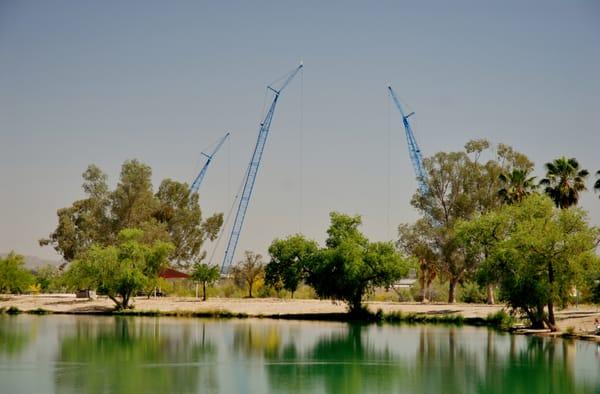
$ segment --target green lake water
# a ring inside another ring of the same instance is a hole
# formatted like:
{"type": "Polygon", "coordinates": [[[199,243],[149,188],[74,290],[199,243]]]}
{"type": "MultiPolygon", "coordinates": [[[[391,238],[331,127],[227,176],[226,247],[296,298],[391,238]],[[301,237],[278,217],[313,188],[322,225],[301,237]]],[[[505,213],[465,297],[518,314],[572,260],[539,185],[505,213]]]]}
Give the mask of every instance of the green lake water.
{"type": "Polygon", "coordinates": [[[0,316],[0,393],[350,393],[600,393],[600,349],[596,343],[510,335],[485,328],[405,325],[352,325],[343,323],[249,319],[214,320],[206,319],[91,316],[21,316],[0,316]]]}

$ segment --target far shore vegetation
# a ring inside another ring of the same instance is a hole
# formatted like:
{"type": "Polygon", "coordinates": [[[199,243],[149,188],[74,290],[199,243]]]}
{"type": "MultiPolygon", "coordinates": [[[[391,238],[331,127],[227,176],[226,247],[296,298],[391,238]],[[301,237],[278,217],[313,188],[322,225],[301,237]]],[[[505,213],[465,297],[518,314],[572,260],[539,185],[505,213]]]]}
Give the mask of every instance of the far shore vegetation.
{"type": "MultiPolygon", "coordinates": [[[[197,193],[190,193],[188,184],[165,178],[155,192],[152,184],[150,167],[134,159],[123,163],[118,185],[110,191],[107,177],[100,168],[91,164],[82,175],[85,197],[57,211],[57,227],[39,244],[52,246],[66,262],[59,267],[46,266],[31,270],[25,268],[22,256],[12,253],[0,259],[0,293],[31,294],[92,290],[113,300],[116,310],[134,314],[134,296],[163,294],[196,297],[205,301],[208,297],[263,297],[332,299],[346,304],[350,317],[368,316],[363,303],[367,300],[504,304],[510,314],[488,317],[499,325],[507,325],[517,317],[533,328],[557,329],[555,311],[575,303],[600,303],[600,230],[590,225],[587,214],[578,204],[582,194],[588,190],[600,193],[600,171],[592,172],[582,167],[576,158],[560,157],[545,164],[543,177],[539,180],[533,175],[535,167],[526,155],[504,144],[493,145],[485,140],[472,140],[458,152],[439,152],[424,160],[428,186],[414,192],[411,203],[421,216],[413,223],[398,224],[398,238],[387,242],[370,241],[361,231],[362,216],[332,211],[323,246],[301,234],[283,234],[267,246],[268,257],[247,250],[241,260],[222,274],[219,266],[207,264],[207,243],[216,240],[223,226],[223,213],[203,216],[197,193]],[[168,267],[188,274],[190,279],[168,280],[160,275],[168,267]],[[399,281],[408,277],[410,272],[416,272],[414,286],[398,287],[399,281]]],[[[379,316],[384,321],[418,321],[424,317],[399,315],[379,316]]]]}

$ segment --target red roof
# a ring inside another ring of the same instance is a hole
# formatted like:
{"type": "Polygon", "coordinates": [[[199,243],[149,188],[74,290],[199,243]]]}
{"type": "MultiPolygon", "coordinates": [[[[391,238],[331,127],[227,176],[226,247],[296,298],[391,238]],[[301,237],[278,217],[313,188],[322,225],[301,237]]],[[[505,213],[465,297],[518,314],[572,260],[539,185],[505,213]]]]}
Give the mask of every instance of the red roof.
{"type": "Polygon", "coordinates": [[[162,278],[169,279],[187,279],[191,276],[183,272],[181,272],[171,268],[166,268],[161,272],[159,276],[162,278]]]}

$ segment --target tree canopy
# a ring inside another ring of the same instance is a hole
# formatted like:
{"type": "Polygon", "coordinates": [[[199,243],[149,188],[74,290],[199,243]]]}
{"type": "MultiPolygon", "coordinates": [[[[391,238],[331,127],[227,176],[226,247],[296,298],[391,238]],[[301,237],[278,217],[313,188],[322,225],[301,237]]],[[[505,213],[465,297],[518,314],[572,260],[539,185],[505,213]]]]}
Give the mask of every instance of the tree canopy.
{"type": "Polygon", "coordinates": [[[388,287],[407,274],[410,266],[409,260],[400,255],[391,242],[371,242],[360,232],[358,228],[362,221],[360,216],[353,216],[332,212],[330,216],[331,223],[327,233],[326,247],[316,251],[307,261],[306,270],[306,282],[315,289],[316,293],[321,297],[342,300],[346,302],[351,313],[358,313],[362,308],[362,300],[365,295],[376,287],[388,287]]]}
{"type": "Polygon", "coordinates": [[[233,277],[234,281],[238,286],[247,288],[248,292],[248,298],[253,298],[253,294],[252,292],[255,285],[259,279],[263,278],[265,265],[262,259],[262,255],[254,253],[251,251],[246,251],[243,260],[240,261],[230,269],[230,273],[233,277]]]}
{"type": "Polygon", "coordinates": [[[206,287],[211,285],[217,281],[220,277],[220,268],[217,266],[199,262],[193,265],[191,279],[202,284],[203,294],[203,301],[207,301],[207,296],[206,287]]]}
{"type": "Polygon", "coordinates": [[[288,291],[293,295],[304,278],[304,270],[309,258],[317,251],[318,245],[315,241],[309,240],[298,234],[282,239],[275,239],[268,249],[270,257],[270,261],[265,268],[265,283],[273,287],[277,290],[282,288],[288,291]]]}
{"type": "Polygon", "coordinates": [[[65,273],[65,282],[71,289],[95,289],[107,295],[116,305],[117,309],[126,309],[131,307],[130,302],[137,292],[144,290],[150,291],[153,284],[160,273],[168,265],[168,257],[174,248],[172,244],[163,241],[157,240],[151,244],[143,243],[144,232],[138,229],[124,229],[119,232],[116,245],[104,246],[94,245],[73,262],[65,273]]]}
{"type": "Polygon", "coordinates": [[[597,229],[589,226],[584,211],[577,209],[564,210],[554,208],[553,203],[548,197],[533,194],[520,203],[503,207],[499,211],[486,214],[462,225],[460,231],[475,247],[470,249],[473,253],[485,256],[482,269],[498,279],[502,299],[506,300],[509,306],[524,313],[536,328],[545,324],[552,329],[556,329],[554,310],[556,303],[566,303],[571,296],[572,290],[577,286],[585,286],[585,272],[597,272],[599,262],[595,252],[599,233],[597,229]]]}
{"type": "Polygon", "coordinates": [[[580,192],[586,190],[585,181],[590,172],[585,169],[580,169],[579,162],[574,158],[567,158],[563,156],[545,165],[546,169],[546,178],[542,179],[540,184],[545,186],[545,193],[553,200],[557,207],[562,208],[567,208],[577,204],[579,200],[580,192]]]}
{"type": "Polygon", "coordinates": [[[126,228],[138,228],[144,231],[142,242],[151,243],[157,240],[171,242],[174,246],[170,258],[179,268],[189,268],[194,260],[203,259],[202,246],[205,241],[215,239],[223,222],[223,214],[216,214],[204,220],[198,202],[198,194],[189,194],[189,189],[187,184],[168,179],[162,181],[156,193],[154,194],[151,179],[152,172],[149,166],[136,160],[128,160],[123,163],[118,184],[112,192],[107,185],[108,177],[96,165],[90,165],[83,174],[83,188],[86,198],[76,201],[70,206],[57,210],[58,225],[48,238],[40,240],[40,245],[52,245],[65,260],[71,261],[79,257],[93,245],[106,246],[117,245],[119,232],[126,228]]]}
{"type": "Polygon", "coordinates": [[[34,277],[24,266],[24,257],[13,252],[10,252],[5,258],[0,257],[0,293],[22,293],[27,291],[28,287],[34,283],[34,277]]]}
{"type": "Polygon", "coordinates": [[[495,157],[491,151],[490,144],[487,140],[476,140],[467,142],[464,151],[452,152],[439,152],[432,156],[424,159],[424,166],[427,173],[427,188],[417,190],[410,203],[422,213],[422,218],[414,225],[400,225],[398,243],[406,250],[419,250],[417,257],[421,259],[421,275],[428,279],[421,278],[421,282],[430,283],[435,271],[441,277],[449,281],[448,302],[455,302],[457,285],[463,282],[475,268],[473,260],[467,258],[461,249],[454,230],[455,224],[461,220],[467,220],[479,214],[486,213],[498,208],[503,202],[498,192],[502,186],[500,175],[517,168],[527,171],[534,166],[525,155],[506,145],[499,144],[495,150],[495,157]],[[486,161],[482,160],[483,155],[492,153],[492,157],[486,161]]]}

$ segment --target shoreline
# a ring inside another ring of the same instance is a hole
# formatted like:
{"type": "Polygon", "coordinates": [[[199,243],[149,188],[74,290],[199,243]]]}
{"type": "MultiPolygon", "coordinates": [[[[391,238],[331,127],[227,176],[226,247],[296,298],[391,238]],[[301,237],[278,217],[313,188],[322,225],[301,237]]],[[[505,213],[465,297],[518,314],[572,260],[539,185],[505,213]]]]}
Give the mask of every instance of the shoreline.
{"type": "Polygon", "coordinates": [[[253,318],[299,320],[377,323],[403,324],[449,324],[491,327],[508,331],[515,334],[578,339],[600,342],[600,336],[592,335],[595,319],[600,319],[600,309],[594,306],[584,305],[563,310],[556,313],[559,332],[552,333],[548,330],[534,330],[521,327],[506,327],[500,312],[504,310],[504,305],[466,304],[379,302],[375,301],[366,302],[365,306],[370,313],[362,316],[351,316],[347,314],[345,304],[328,300],[259,298],[211,298],[206,301],[188,297],[162,297],[158,298],[136,297],[134,301],[135,309],[123,311],[115,311],[113,302],[104,297],[93,299],[77,299],[73,294],[43,294],[41,295],[0,295],[0,313],[15,314],[23,313],[30,314],[101,315],[128,316],[155,316],[217,318],[253,318]]]}

